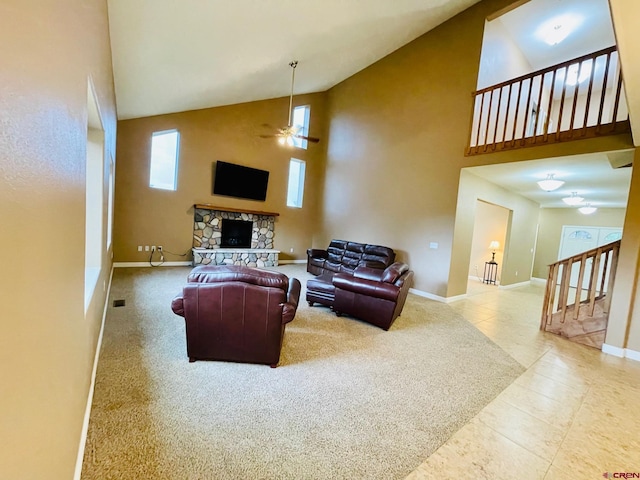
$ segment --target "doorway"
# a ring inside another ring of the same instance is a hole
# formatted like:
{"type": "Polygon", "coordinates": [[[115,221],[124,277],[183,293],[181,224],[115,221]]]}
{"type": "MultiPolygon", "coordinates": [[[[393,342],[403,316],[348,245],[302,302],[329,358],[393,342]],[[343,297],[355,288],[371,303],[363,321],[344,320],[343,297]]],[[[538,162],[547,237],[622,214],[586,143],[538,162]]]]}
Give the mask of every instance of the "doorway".
{"type": "Polygon", "coordinates": [[[475,214],[469,269],[469,278],[485,283],[499,285],[505,256],[505,247],[511,214],[510,210],[501,206],[477,199],[476,204],[476,216],[475,214]],[[497,265],[493,266],[488,263],[494,261],[497,265]]]}

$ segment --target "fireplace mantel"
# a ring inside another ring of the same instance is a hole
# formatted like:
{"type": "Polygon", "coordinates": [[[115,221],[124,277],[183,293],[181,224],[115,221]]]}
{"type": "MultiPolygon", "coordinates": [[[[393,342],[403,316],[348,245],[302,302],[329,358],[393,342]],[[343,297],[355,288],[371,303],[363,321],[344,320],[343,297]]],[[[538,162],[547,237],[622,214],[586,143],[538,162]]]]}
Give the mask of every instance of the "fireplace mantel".
{"type": "Polygon", "coordinates": [[[215,206],[210,204],[194,204],[195,209],[201,209],[221,211],[227,212],[242,213],[253,214],[267,216],[279,216],[280,213],[259,211],[255,210],[241,209],[236,208],[215,206]]]}

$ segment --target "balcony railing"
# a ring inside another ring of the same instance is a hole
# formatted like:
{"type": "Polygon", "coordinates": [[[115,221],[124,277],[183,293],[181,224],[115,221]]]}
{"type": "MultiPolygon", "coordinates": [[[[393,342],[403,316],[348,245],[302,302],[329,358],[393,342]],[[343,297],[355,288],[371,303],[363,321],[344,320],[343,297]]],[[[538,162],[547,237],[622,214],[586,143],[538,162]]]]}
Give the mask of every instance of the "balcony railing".
{"type": "Polygon", "coordinates": [[[620,70],[617,50],[614,46],[474,92],[474,109],[471,121],[471,132],[467,155],[473,155],[536,145],[621,133],[630,131],[627,106],[624,95],[624,87],[620,70]]]}

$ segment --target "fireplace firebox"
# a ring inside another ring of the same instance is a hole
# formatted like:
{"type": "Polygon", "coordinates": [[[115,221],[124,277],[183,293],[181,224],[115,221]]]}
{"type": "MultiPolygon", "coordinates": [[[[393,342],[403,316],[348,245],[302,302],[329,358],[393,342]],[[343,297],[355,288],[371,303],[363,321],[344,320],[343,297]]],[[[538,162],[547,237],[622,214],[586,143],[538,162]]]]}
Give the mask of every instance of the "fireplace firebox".
{"type": "Polygon", "coordinates": [[[253,229],[253,221],[222,219],[221,232],[221,247],[224,248],[234,247],[239,248],[250,248],[253,229]]]}

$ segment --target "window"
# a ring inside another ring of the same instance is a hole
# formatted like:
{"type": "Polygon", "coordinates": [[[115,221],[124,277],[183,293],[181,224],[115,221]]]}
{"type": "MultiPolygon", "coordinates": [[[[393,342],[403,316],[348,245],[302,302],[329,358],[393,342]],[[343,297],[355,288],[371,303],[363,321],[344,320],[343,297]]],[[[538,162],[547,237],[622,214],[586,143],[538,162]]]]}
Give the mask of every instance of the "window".
{"type": "Polygon", "coordinates": [[[293,158],[290,161],[290,165],[288,186],[287,199],[287,206],[292,207],[301,208],[303,203],[304,185],[306,163],[304,161],[293,158]]]}
{"type": "Polygon", "coordinates": [[[152,137],[150,171],[150,187],[155,188],[169,190],[176,190],[177,170],[179,150],[179,132],[176,130],[167,130],[169,131],[153,132],[152,137]]]}
{"type": "Polygon", "coordinates": [[[107,206],[108,210],[107,219],[107,248],[108,250],[111,246],[113,238],[113,219],[114,199],[115,177],[115,166],[113,158],[111,156],[109,163],[108,193],[108,201],[107,206]]]}
{"type": "MultiPolygon", "coordinates": [[[[293,117],[292,121],[294,126],[299,128],[298,133],[299,135],[308,136],[309,126],[309,122],[310,108],[307,104],[307,106],[299,106],[294,108],[293,113],[293,117]]],[[[295,147],[306,149],[308,144],[307,140],[294,137],[292,140],[295,147]]]]}

